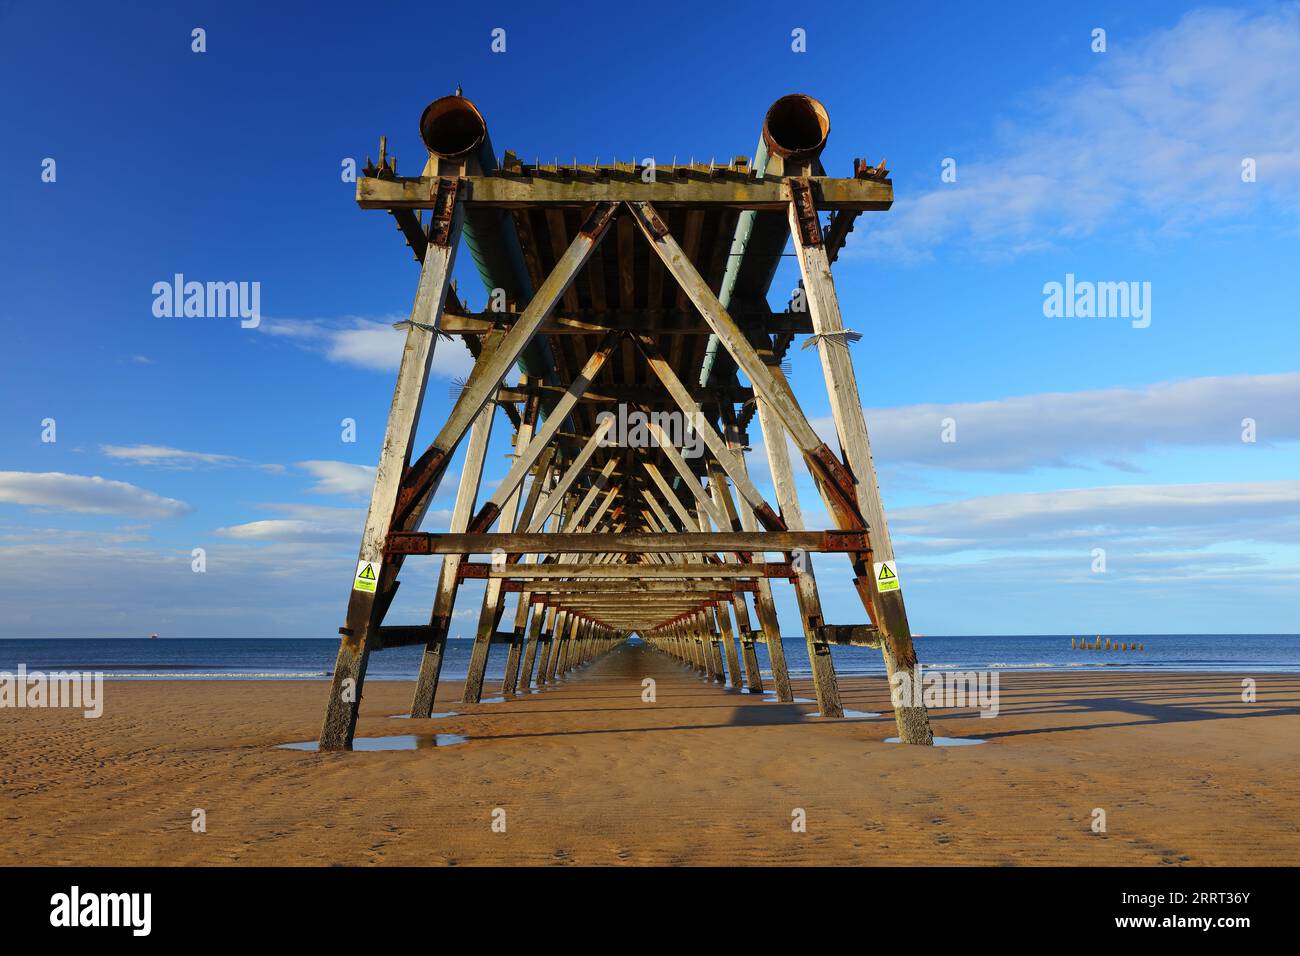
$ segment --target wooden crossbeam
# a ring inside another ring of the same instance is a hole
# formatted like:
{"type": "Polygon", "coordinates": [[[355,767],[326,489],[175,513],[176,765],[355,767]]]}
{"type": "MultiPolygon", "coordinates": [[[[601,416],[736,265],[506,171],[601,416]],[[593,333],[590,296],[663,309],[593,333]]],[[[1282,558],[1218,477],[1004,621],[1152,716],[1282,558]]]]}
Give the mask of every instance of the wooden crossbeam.
{"type": "Polygon", "coordinates": [[[864,546],[861,532],[822,531],[751,532],[607,533],[465,533],[395,532],[389,536],[385,553],[391,555],[488,554],[498,550],[510,554],[539,553],[606,554],[701,553],[724,551],[767,552],[787,552],[797,550],[816,553],[845,553],[861,551],[864,546]]]}
{"type": "MultiPolygon", "coordinates": [[[[594,180],[553,178],[519,178],[500,176],[469,176],[463,178],[465,201],[467,205],[505,207],[587,206],[605,202],[649,202],[662,207],[685,206],[783,210],[789,202],[780,176],[742,181],[716,180],[664,180],[646,183],[637,178],[594,180]]],[[[365,176],[357,180],[356,201],[361,209],[432,209],[435,201],[430,192],[437,177],[399,177],[379,179],[365,176]]],[[[893,189],[891,183],[871,180],[815,177],[818,207],[825,210],[845,209],[859,211],[887,210],[893,203],[893,189]]]]}
{"type": "Polygon", "coordinates": [[[393,515],[392,526],[400,526],[417,501],[436,485],[461,438],[480,409],[493,395],[506,375],[532,340],[541,324],[570,286],[606,234],[616,207],[604,205],[595,208],[528,304],[523,315],[490,353],[486,346],[479,356],[447,420],[430,446],[410,467],[402,479],[402,491],[393,515]]]}
{"type": "Polygon", "coordinates": [[[525,580],[546,579],[578,579],[587,578],[612,580],[633,579],[659,580],[664,579],[761,578],[791,578],[795,572],[789,562],[771,562],[734,564],[679,565],[641,564],[581,564],[577,563],[525,565],[502,565],[473,562],[462,562],[458,570],[462,579],[485,579],[496,578],[525,580]]]}
{"type": "MultiPolygon", "coordinates": [[[[712,335],[712,329],[700,319],[696,310],[593,310],[553,313],[540,328],[540,334],[564,336],[600,334],[614,330],[656,335],[712,335]]],[[[731,314],[743,330],[771,334],[810,334],[813,330],[807,313],[765,311],[759,312],[736,312],[731,314]]],[[[439,329],[447,334],[484,336],[495,328],[508,328],[519,320],[521,313],[486,311],[469,314],[446,313],[440,322],[439,329]]]]}

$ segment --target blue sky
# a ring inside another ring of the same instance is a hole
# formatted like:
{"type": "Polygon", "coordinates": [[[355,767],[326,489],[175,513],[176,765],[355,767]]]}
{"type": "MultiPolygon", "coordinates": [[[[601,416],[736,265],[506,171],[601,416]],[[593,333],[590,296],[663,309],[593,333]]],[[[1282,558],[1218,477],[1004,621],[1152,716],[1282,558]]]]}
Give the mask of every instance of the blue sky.
{"type": "MultiPolygon", "coordinates": [[[[827,169],[847,176],[853,156],[888,159],[898,198],[891,212],[863,215],[835,270],[846,325],[865,334],[853,350],[914,629],[924,633],[1293,632],[1300,630],[1300,332],[1296,323],[1300,211],[1300,12],[1293,2],[1206,7],[1156,3],[825,6],[805,13],[757,3],[734,17],[700,5],[547,10],[498,4],[488,12],[393,3],[380,17],[337,4],[1,5],[0,96],[4,98],[0,225],[0,636],[332,636],[341,621],[402,335],[389,326],[408,313],[418,271],[387,215],[357,209],[340,163],[374,154],[383,133],[405,174],[424,162],[416,127],[423,105],[460,84],[487,116],[495,146],[527,157],[721,159],[753,152],[766,105],[791,90],[817,95],[832,116],[827,169]],[[178,273],[200,280],[260,281],[263,322],[154,317],[152,286],[178,273]],[[1151,283],[1151,323],[1043,316],[1043,285],[1065,279],[1151,283]],[[342,419],[357,420],[357,442],[340,441],[342,419]],[[191,572],[192,549],[206,549],[207,573],[191,572]],[[206,29],[207,52],[191,52],[193,28],[206,29]],[[807,53],[791,51],[791,30],[806,30],[807,53]],[[506,29],[506,53],[488,48],[495,27],[506,29]],[[940,181],[944,159],[956,159],[957,182],[940,181]],[[939,441],[944,418],[956,421],[956,442],[939,441]],[[1256,421],[1257,441],[1242,442],[1242,418],[1256,421]],[[1106,30],[1106,52],[1091,51],[1093,29],[1106,30]],[[1256,182],[1241,181],[1244,158],[1255,159],[1256,182]],[[57,441],[41,441],[46,418],[56,420],[57,441]],[[56,181],[42,182],[44,159],[55,159],[56,181]],[[1093,572],[1095,548],[1106,550],[1106,572],[1093,572]]],[[[467,364],[460,346],[441,347],[420,434],[425,439],[447,412],[449,382],[467,364]]],[[[818,560],[829,620],[862,620],[842,560],[818,560]]],[[[829,412],[815,354],[793,350],[795,389],[829,438],[829,412]]],[[[392,621],[426,617],[436,566],[411,560],[392,621]]],[[[507,428],[498,421],[488,480],[504,475],[507,428]]],[[[462,256],[459,288],[480,309],[482,287],[462,256]]],[[[466,588],[457,607],[468,634],[478,602],[466,588]]],[[[772,290],[780,308],[795,280],[787,263],[772,290]]],[[[808,525],[826,521],[805,486],[808,525]]],[[[435,506],[449,507],[453,475],[435,506]]]]}

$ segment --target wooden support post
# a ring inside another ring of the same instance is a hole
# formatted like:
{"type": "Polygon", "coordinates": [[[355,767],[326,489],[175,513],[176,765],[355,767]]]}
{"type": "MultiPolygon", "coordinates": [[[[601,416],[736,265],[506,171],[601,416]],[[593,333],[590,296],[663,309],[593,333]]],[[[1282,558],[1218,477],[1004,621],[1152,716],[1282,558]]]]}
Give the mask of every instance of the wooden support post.
{"type": "Polygon", "coordinates": [[[543,631],[538,635],[539,645],[539,654],[536,681],[539,686],[546,684],[549,679],[549,664],[554,642],[556,619],[558,608],[548,608],[543,631]]]}
{"type": "Polygon", "coordinates": [[[554,683],[560,670],[560,666],[567,641],[570,628],[575,622],[568,610],[560,612],[553,638],[553,645],[550,657],[547,677],[549,682],[554,683]]]}
{"type": "MultiPolygon", "coordinates": [[[[463,691],[462,703],[479,703],[481,697],[491,645],[501,614],[502,589],[500,579],[490,579],[486,582],[482,608],[463,691]]],[[[519,459],[533,451],[531,444],[541,404],[533,398],[515,436],[516,463],[511,470],[512,474],[518,467],[519,459]]],[[[500,527],[503,532],[514,527],[517,519],[522,523],[528,518],[518,515],[521,492],[520,482],[516,479],[499,512],[500,527]]],[[[494,555],[492,560],[508,564],[508,555],[494,555]]],[[[539,458],[542,452],[539,448],[536,454],[539,458]]],[[[493,516],[498,513],[493,506],[493,516]]]]}
{"type": "MultiPolygon", "coordinates": [[[[451,187],[451,220],[445,244],[430,242],[426,250],[375,477],[344,624],[319,743],[322,750],[350,749],[362,695],[372,636],[379,626],[396,588],[400,560],[384,560],[383,548],[397,505],[421,409],[437,337],[430,327],[435,327],[446,302],[464,212],[451,187]]],[[[431,479],[431,490],[442,472],[431,479]]]]}
{"type": "MultiPolygon", "coordinates": [[[[774,600],[768,580],[762,577],[757,582],[754,598],[755,608],[759,624],[759,631],[767,647],[776,698],[780,702],[793,702],[793,692],[789,677],[774,600]]],[[[756,523],[754,514],[748,503],[741,496],[735,506],[742,529],[749,531],[754,529],[756,523]]],[[[739,459],[741,469],[747,469],[743,456],[739,459]]],[[[721,492],[730,494],[724,486],[718,486],[721,492]]],[[[761,675],[756,685],[762,689],[761,675]]],[[[755,671],[761,673],[755,660],[755,671]]]]}
{"type": "Polygon", "coordinates": [[[932,745],[934,735],[914,677],[917,664],[901,588],[881,593],[877,585],[875,565],[894,561],[894,553],[874,465],[854,367],[850,357],[828,257],[814,209],[810,208],[813,191],[808,181],[792,180],[787,184],[788,208],[796,256],[799,264],[840,445],[855,480],[857,505],[871,532],[872,552],[855,562],[859,589],[882,636],[881,647],[891,685],[898,676],[912,689],[913,704],[895,702],[895,714],[900,740],[909,744],[932,745]]]}
{"type": "MultiPolygon", "coordinates": [[[[427,643],[422,657],[411,709],[411,718],[426,718],[431,714],[445,656],[446,642],[459,585],[458,572],[462,557],[458,555],[443,556],[430,622],[435,629],[434,639],[427,643]]],[[[480,412],[473,424],[450,522],[450,531],[464,531],[473,512],[481,481],[482,471],[495,415],[495,405],[487,404],[480,412]]]]}
{"type": "MultiPolygon", "coordinates": [[[[843,717],[843,710],[829,645],[820,638],[818,629],[824,622],[810,554],[789,554],[790,563],[798,570],[794,583],[811,668],[815,694],[821,715],[825,717],[843,717]]],[[[802,529],[803,522],[783,428],[764,396],[758,396],[756,402],[771,474],[783,520],[791,529],[802,529]]]]}
{"type": "MultiPolygon", "coordinates": [[[[514,696],[516,692],[524,642],[529,616],[532,611],[531,594],[525,591],[518,595],[515,620],[502,683],[502,696],[514,696]]],[[[517,523],[520,527],[529,525],[538,504],[540,493],[549,480],[554,449],[547,449],[541,456],[522,511],[517,523]]],[[[530,564],[535,556],[529,554],[522,559],[530,564]]]]}
{"type": "Polygon", "coordinates": [[[539,643],[545,618],[548,612],[546,608],[538,607],[533,610],[526,643],[521,675],[517,690],[525,692],[531,688],[539,643]]]}

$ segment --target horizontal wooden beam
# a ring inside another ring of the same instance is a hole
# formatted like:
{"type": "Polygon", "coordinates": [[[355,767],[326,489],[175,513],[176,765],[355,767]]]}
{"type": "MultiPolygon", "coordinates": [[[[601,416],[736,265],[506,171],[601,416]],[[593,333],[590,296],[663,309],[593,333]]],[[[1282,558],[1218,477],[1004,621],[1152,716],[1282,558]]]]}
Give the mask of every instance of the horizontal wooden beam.
{"type": "Polygon", "coordinates": [[[849,625],[842,625],[824,624],[817,627],[816,632],[820,641],[830,644],[861,646],[877,648],[880,646],[880,632],[871,624],[849,625]]]}
{"type": "Polygon", "coordinates": [[[698,580],[563,580],[503,581],[502,588],[503,593],[528,592],[540,598],[553,594],[584,595],[613,593],[623,595],[658,594],[680,594],[684,593],[707,595],[724,589],[728,592],[753,592],[756,587],[755,582],[742,580],[711,581],[703,578],[698,580]]]}
{"type": "MultiPolygon", "coordinates": [[[[790,201],[781,177],[746,180],[662,179],[648,184],[640,180],[485,176],[465,177],[464,202],[469,206],[515,207],[552,205],[581,207],[600,202],[636,201],[653,203],[657,207],[710,205],[743,209],[786,210],[790,201]]],[[[363,177],[357,181],[356,200],[361,209],[421,209],[435,206],[437,177],[402,177],[380,179],[363,177]]],[[[821,210],[879,211],[889,209],[893,201],[892,183],[887,181],[820,177],[812,178],[816,207],[821,210]]]]}
{"type": "Polygon", "coordinates": [[[432,625],[393,625],[391,626],[381,626],[378,631],[379,649],[407,646],[414,644],[425,644],[432,640],[441,631],[432,625]]]}
{"type": "MultiPolygon", "coordinates": [[[[610,310],[602,311],[590,310],[585,312],[552,314],[539,330],[539,334],[560,335],[583,335],[600,334],[612,330],[626,330],[645,334],[666,335],[670,334],[707,336],[713,334],[711,327],[693,310],[610,310]]],[[[760,313],[735,312],[731,316],[743,330],[769,334],[811,334],[813,330],[810,317],[805,313],[767,311],[760,313]]],[[[508,327],[517,320],[519,313],[486,311],[471,314],[444,313],[437,324],[442,333],[463,335],[483,335],[498,327],[508,327]]]]}
{"type": "Polygon", "coordinates": [[[529,580],[540,579],[657,580],[672,579],[705,580],[721,578],[791,578],[796,573],[789,562],[744,563],[740,564],[585,564],[570,563],[497,565],[464,561],[459,564],[458,576],[463,579],[512,579],[529,580]]]}
{"type": "Polygon", "coordinates": [[[498,551],[508,554],[618,554],[740,552],[766,552],[855,553],[869,550],[866,533],[851,531],[767,531],[763,532],[589,533],[466,533],[390,532],[384,550],[387,555],[491,554],[498,551]]]}
{"type": "MultiPolygon", "coordinates": [[[[581,403],[637,402],[666,404],[673,402],[672,396],[656,384],[602,384],[590,387],[588,391],[577,400],[581,403]]],[[[699,403],[718,402],[745,403],[753,398],[753,389],[742,386],[698,386],[691,390],[692,397],[699,403]]],[[[530,390],[503,386],[497,393],[497,401],[520,402],[527,401],[530,390]]],[[[550,385],[543,384],[533,386],[545,394],[564,393],[568,386],[564,384],[550,385]]],[[[569,436],[580,438],[587,436],[569,436]]]]}

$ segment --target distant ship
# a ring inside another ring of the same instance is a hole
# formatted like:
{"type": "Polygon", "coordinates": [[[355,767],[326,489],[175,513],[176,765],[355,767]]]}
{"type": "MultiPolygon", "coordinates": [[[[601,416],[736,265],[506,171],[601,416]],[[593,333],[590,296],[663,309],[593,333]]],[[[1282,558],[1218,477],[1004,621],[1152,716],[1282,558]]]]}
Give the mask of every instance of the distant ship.
{"type": "Polygon", "coordinates": [[[158,637],[160,636],[156,633],[151,633],[150,638],[151,640],[160,638],[158,637]]]}

